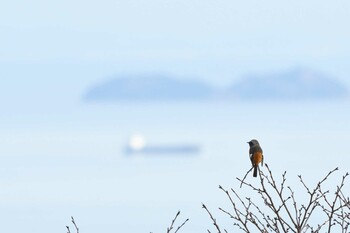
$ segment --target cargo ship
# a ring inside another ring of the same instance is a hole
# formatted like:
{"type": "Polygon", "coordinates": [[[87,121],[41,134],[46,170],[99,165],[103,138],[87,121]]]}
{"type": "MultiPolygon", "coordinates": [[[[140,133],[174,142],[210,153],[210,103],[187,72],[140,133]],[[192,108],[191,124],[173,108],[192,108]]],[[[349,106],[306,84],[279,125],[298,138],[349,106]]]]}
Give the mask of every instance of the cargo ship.
{"type": "Polygon", "coordinates": [[[184,143],[172,144],[158,144],[148,145],[142,135],[135,135],[131,136],[124,150],[125,150],[125,154],[129,155],[136,154],[162,154],[187,155],[191,155],[198,154],[200,151],[200,146],[199,146],[195,144],[184,143]]]}

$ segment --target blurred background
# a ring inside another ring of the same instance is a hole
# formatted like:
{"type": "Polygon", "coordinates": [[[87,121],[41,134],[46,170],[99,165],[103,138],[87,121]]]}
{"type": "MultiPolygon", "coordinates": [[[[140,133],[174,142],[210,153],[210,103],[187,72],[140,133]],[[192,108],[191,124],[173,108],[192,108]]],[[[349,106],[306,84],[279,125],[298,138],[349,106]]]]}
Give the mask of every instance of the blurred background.
{"type": "MultiPolygon", "coordinates": [[[[48,1],[34,0],[30,1],[1,1],[0,7],[0,215],[3,232],[64,232],[73,215],[82,232],[164,232],[178,209],[182,211],[180,219],[190,218],[182,232],[203,232],[211,225],[205,212],[201,208],[202,201],[221,218],[226,219],[216,208],[228,204],[217,186],[238,187],[235,177],[243,177],[250,166],[247,141],[257,138],[264,150],[265,161],[277,175],[287,170],[291,178],[290,184],[299,187],[296,176],[301,173],[310,185],[338,165],[342,174],[349,171],[349,157],[345,149],[350,139],[350,106],[349,102],[350,70],[350,33],[348,29],[350,2],[338,0],[332,2],[319,0],[284,2],[273,0],[266,1],[150,0],[108,1],[48,1]]],[[[258,182],[249,175],[248,182],[258,182]]]]}

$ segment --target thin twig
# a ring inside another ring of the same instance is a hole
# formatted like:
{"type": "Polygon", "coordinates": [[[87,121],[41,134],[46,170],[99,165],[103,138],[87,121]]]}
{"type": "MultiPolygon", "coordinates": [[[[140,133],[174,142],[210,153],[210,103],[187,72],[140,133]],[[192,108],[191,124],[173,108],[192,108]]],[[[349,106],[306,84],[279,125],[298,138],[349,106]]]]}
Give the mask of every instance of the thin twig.
{"type": "MultiPolygon", "coordinates": [[[[216,220],[208,209],[205,204],[202,203],[202,208],[204,208],[208,214],[211,219],[213,223],[213,224],[217,230],[219,232],[217,233],[221,233],[221,231],[219,225],[218,225],[216,220]]],[[[208,232],[210,232],[209,229],[208,232]]]]}

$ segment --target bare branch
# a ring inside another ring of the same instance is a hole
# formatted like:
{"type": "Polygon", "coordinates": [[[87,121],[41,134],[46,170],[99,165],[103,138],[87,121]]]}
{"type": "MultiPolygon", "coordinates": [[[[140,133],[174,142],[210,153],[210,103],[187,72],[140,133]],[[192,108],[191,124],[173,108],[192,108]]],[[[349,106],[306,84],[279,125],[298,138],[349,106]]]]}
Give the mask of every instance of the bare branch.
{"type": "MultiPolygon", "coordinates": [[[[205,204],[202,203],[202,208],[204,208],[208,214],[213,223],[213,224],[217,230],[219,232],[217,233],[221,233],[221,231],[219,225],[218,225],[216,220],[208,209],[205,204]]],[[[208,232],[210,232],[209,229],[208,232]]]]}
{"type": "MultiPolygon", "coordinates": [[[[338,187],[337,185],[334,198],[329,198],[330,190],[323,190],[323,187],[332,174],[339,170],[338,168],[333,169],[318,182],[314,188],[310,188],[304,181],[301,175],[298,176],[301,184],[305,188],[308,199],[305,204],[298,204],[294,189],[287,185],[286,170],[282,175],[280,183],[275,179],[271,170],[266,163],[267,173],[259,169],[259,173],[260,181],[259,185],[252,184],[246,181],[246,177],[250,170],[244,175],[243,179],[236,178],[240,183],[240,188],[245,187],[251,190],[254,199],[250,197],[246,197],[242,198],[238,192],[233,189],[227,190],[220,186],[219,187],[226,195],[232,208],[232,211],[219,207],[220,211],[233,220],[233,225],[244,232],[290,232],[299,233],[304,232],[317,233],[324,232],[326,225],[328,233],[336,226],[342,229],[342,233],[349,233],[350,223],[350,199],[344,195],[343,191],[345,184],[345,180],[349,174],[344,175],[338,187]],[[311,226],[309,222],[312,216],[318,216],[322,213],[326,213],[327,219],[318,219],[319,223],[315,226],[311,226]]],[[[204,204],[203,204],[219,233],[221,232],[220,228],[216,221],[204,204]]]]}
{"type": "MultiPolygon", "coordinates": [[[[180,209],[176,214],[174,218],[171,223],[170,227],[167,228],[167,233],[170,233],[172,229],[173,230],[174,229],[174,225],[177,219],[180,214],[180,209]]],[[[181,225],[179,225],[175,231],[175,233],[177,233],[189,220],[190,219],[186,219],[181,225]]]]}

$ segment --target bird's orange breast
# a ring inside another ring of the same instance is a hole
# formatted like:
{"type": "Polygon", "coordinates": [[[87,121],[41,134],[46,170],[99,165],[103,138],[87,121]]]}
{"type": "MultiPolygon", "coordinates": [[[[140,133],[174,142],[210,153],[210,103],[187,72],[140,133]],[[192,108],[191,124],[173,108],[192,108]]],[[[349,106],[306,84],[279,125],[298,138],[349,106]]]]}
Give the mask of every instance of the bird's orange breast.
{"type": "Polygon", "coordinates": [[[257,166],[262,160],[263,156],[262,152],[255,152],[252,157],[252,162],[254,166],[257,166]]]}

